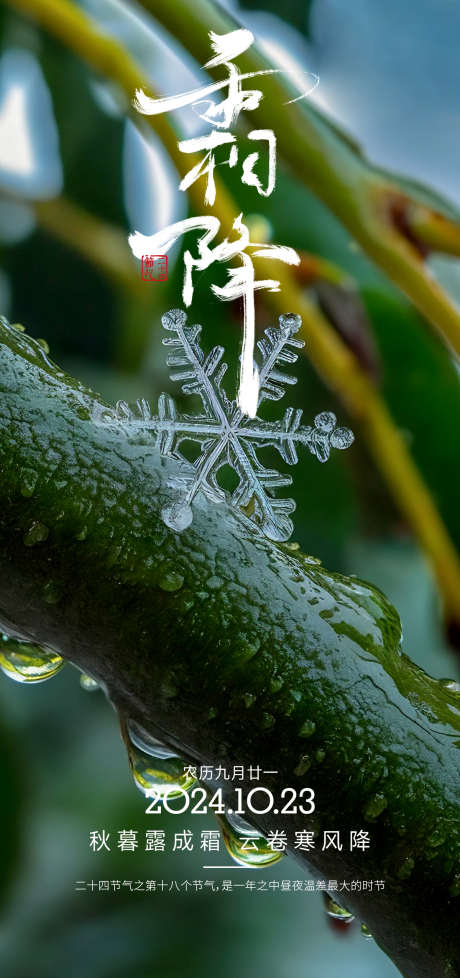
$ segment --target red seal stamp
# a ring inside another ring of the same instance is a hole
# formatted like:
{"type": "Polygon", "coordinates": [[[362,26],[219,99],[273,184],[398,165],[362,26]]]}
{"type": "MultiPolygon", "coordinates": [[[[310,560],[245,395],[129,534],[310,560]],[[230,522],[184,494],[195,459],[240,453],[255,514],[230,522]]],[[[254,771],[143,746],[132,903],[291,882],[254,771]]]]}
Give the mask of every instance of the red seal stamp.
{"type": "Polygon", "coordinates": [[[156,282],[163,282],[167,280],[167,276],[168,260],[167,255],[143,255],[141,262],[141,277],[143,281],[156,282]]]}

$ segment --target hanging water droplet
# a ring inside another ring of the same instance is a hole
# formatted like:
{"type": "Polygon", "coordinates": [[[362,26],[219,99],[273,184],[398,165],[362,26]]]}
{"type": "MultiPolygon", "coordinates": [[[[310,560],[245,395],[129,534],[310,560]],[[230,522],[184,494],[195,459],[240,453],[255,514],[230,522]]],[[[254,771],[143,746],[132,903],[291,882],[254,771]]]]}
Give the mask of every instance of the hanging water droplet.
{"type": "Polygon", "coordinates": [[[184,771],[187,763],[170,748],[162,744],[133,721],[129,721],[127,728],[128,739],[127,744],[128,754],[134,782],[141,792],[147,797],[153,793],[161,797],[167,796],[173,798],[183,791],[189,791],[196,783],[196,779],[184,771]]]}
{"type": "Polygon", "coordinates": [[[154,757],[161,758],[177,757],[178,756],[173,749],[163,744],[157,739],[150,734],[142,727],[134,721],[130,720],[127,725],[129,736],[133,744],[142,751],[154,757]]]}
{"type": "Polygon", "coordinates": [[[344,923],[349,924],[356,918],[351,912],[341,905],[327,892],[323,892],[323,901],[326,912],[331,919],[339,920],[344,923]]]}
{"type": "Polygon", "coordinates": [[[361,933],[364,938],[373,940],[373,936],[370,932],[365,923],[361,923],[361,933]]]}
{"type": "Polygon", "coordinates": [[[99,683],[88,674],[82,673],[80,676],[80,684],[81,688],[88,692],[92,692],[100,689],[99,683]]]}
{"type": "Polygon", "coordinates": [[[254,867],[264,867],[279,861],[285,852],[270,848],[266,839],[260,834],[259,830],[250,825],[239,816],[233,813],[225,815],[216,815],[222,834],[227,851],[233,860],[239,865],[254,867]]]}
{"type": "Polygon", "coordinates": [[[39,645],[8,636],[0,633],[0,668],[4,674],[18,682],[41,682],[54,676],[64,665],[64,660],[55,652],[39,645]]]}

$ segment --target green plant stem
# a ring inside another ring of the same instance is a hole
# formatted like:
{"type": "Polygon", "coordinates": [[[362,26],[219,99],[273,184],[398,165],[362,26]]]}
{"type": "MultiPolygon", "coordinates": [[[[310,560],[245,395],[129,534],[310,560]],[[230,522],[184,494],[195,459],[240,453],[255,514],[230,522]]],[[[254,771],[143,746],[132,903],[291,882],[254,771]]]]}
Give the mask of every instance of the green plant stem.
{"type": "Polygon", "coordinates": [[[137,265],[133,260],[126,238],[121,229],[95,217],[67,197],[60,196],[46,201],[35,201],[33,205],[39,225],[69,247],[76,251],[102,271],[113,284],[138,298],[146,294],[142,284],[137,265]]]}
{"type": "Polygon", "coordinates": [[[399,618],[381,593],[360,581],[333,574],[287,545],[275,545],[245,527],[229,507],[196,500],[192,525],[180,535],[167,530],[160,517],[161,507],[172,501],[169,480],[180,464],[159,456],[147,429],[133,434],[91,420],[99,398],[53,366],[39,344],[5,323],[0,324],[0,594],[1,628],[48,645],[102,682],[117,709],[181,751],[190,763],[259,765],[277,773],[263,779],[279,800],[282,787],[313,787],[318,802],[313,820],[299,814],[256,816],[259,829],[284,828],[292,845],[295,830],[341,830],[344,848],[297,852],[324,879],[385,879],[384,892],[346,892],[347,903],[366,923],[374,937],[407,978],[454,978],[460,975],[459,932],[454,923],[460,897],[459,693],[430,678],[400,653],[399,618]],[[371,832],[371,848],[365,853],[349,852],[349,831],[364,828],[371,832]]]}

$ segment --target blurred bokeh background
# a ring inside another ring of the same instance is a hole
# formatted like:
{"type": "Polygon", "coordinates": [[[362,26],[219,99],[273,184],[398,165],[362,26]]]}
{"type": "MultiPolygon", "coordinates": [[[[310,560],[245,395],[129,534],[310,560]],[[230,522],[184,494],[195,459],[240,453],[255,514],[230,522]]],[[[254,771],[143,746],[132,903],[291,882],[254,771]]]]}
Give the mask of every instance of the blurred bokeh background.
{"type": "MultiPolygon", "coordinates": [[[[320,896],[312,894],[82,894],[73,889],[76,879],[203,878],[202,853],[91,853],[89,831],[153,828],[131,778],[115,715],[101,693],[81,690],[77,671],[68,666],[51,682],[30,687],[0,678],[1,858],[0,966],[3,978],[53,978],[64,971],[72,978],[163,978],[223,975],[326,978],[391,978],[397,970],[355,924],[338,931],[325,916],[320,896]]],[[[126,241],[133,228],[149,234],[186,215],[187,205],[175,168],[154,133],[135,128],[125,96],[10,4],[0,3],[0,313],[49,343],[52,357],[111,401],[146,396],[153,404],[161,391],[172,390],[161,351],[160,313],[179,304],[182,276],[181,251],[171,254],[167,284],[144,284],[126,241]]],[[[302,87],[305,71],[318,73],[321,82],[312,97],[317,107],[350,133],[375,164],[419,180],[460,206],[460,66],[457,49],[460,11],[451,0],[355,0],[286,0],[282,7],[273,0],[247,0],[227,5],[252,31],[264,53],[302,87]]],[[[352,315],[383,394],[423,474],[454,541],[459,543],[460,387],[457,365],[412,307],[363,254],[333,216],[280,163],[275,193],[267,200],[260,198],[230,171],[223,174],[242,211],[275,241],[333,261],[356,285],[352,315]]],[[[402,615],[405,652],[435,676],[459,676],[458,656],[444,639],[440,599],[429,567],[357,434],[356,446],[322,466],[311,456],[301,458],[295,474],[295,540],[331,568],[358,575],[381,587],[402,615]]],[[[204,74],[177,39],[170,37],[147,13],[126,0],[84,0],[80,5],[102,29],[122,42],[160,92],[177,93],[200,83],[204,74]]],[[[213,299],[209,274],[201,277],[190,313],[203,325],[207,348],[218,342],[228,349],[230,387],[236,383],[242,309],[213,299]]],[[[298,364],[298,383],[289,400],[311,419],[318,410],[334,409],[344,425],[351,420],[318,378],[306,356],[298,364]]],[[[457,300],[460,296],[459,260],[435,258],[430,267],[457,300]]],[[[297,879],[303,872],[290,856],[260,874],[269,879],[297,879]]],[[[197,133],[198,118],[185,110],[176,120],[183,134],[197,133]]],[[[164,816],[160,826],[171,832],[187,827],[191,818],[164,816]]],[[[274,319],[262,298],[257,309],[260,332],[274,319]]],[[[213,827],[213,819],[193,817],[193,828],[213,827]]],[[[314,296],[332,315],[330,294],[314,296]]]]}

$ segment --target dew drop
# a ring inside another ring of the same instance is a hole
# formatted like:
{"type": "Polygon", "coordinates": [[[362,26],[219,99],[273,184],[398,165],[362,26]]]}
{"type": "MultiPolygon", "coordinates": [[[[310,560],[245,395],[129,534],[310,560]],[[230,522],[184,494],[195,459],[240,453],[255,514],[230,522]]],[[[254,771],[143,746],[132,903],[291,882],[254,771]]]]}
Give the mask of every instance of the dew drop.
{"type": "Polygon", "coordinates": [[[208,579],[206,583],[207,587],[211,590],[218,590],[222,587],[224,582],[219,576],[213,576],[208,579]]]}
{"type": "Polygon", "coordinates": [[[80,685],[82,689],[88,692],[92,692],[96,691],[100,689],[99,683],[89,675],[83,672],[80,676],[80,685]]]}
{"type": "Polygon", "coordinates": [[[300,691],[294,690],[289,690],[289,700],[285,706],[283,710],[285,716],[290,716],[293,712],[295,708],[297,703],[301,701],[302,695],[300,691]]]}
{"type": "Polygon", "coordinates": [[[239,816],[235,814],[216,815],[227,851],[235,863],[242,866],[259,867],[264,867],[279,861],[285,852],[270,848],[266,839],[260,834],[259,830],[250,825],[239,816]]]}
{"type": "Polygon", "coordinates": [[[129,760],[134,781],[139,790],[147,797],[154,792],[161,798],[167,796],[171,798],[177,797],[183,791],[189,791],[197,782],[190,774],[185,772],[186,762],[170,748],[164,745],[133,721],[129,721],[127,728],[129,738],[127,744],[129,760]]]}
{"type": "Polygon", "coordinates": [[[33,521],[23,536],[23,541],[25,545],[31,547],[46,540],[49,534],[49,528],[45,525],[38,521],[33,521]]]}
{"type": "Polygon", "coordinates": [[[309,769],[311,765],[311,757],[307,754],[303,754],[305,755],[301,755],[297,764],[293,771],[294,775],[301,776],[306,773],[309,769]]]}
{"type": "Polygon", "coordinates": [[[162,570],[158,583],[160,588],[165,591],[172,592],[179,591],[184,582],[184,576],[173,568],[171,567],[164,567],[162,570]]]}
{"type": "Polygon", "coordinates": [[[233,655],[237,665],[244,665],[254,657],[259,652],[261,643],[259,638],[256,636],[250,640],[244,635],[234,644],[233,655]]]}
{"type": "Polygon", "coordinates": [[[4,674],[16,681],[21,683],[32,682],[42,682],[54,676],[64,666],[64,660],[57,653],[36,644],[10,637],[4,634],[0,634],[0,668],[4,674]]]}
{"type": "Polygon", "coordinates": [[[338,920],[349,925],[355,919],[354,914],[341,905],[327,892],[323,892],[323,902],[327,915],[333,919],[338,920]]]}
{"type": "Polygon", "coordinates": [[[311,720],[306,720],[302,725],[299,730],[299,736],[304,738],[308,738],[312,736],[316,729],[316,723],[311,720]]]}
{"type": "Polygon", "coordinates": [[[36,486],[38,478],[36,471],[30,468],[23,468],[20,473],[20,489],[22,496],[27,498],[32,496],[36,486]]]}
{"type": "Polygon", "coordinates": [[[62,597],[63,593],[63,589],[61,583],[55,580],[51,579],[43,588],[43,598],[47,604],[57,604],[62,597]]]}
{"type": "Polygon", "coordinates": [[[441,827],[437,826],[431,833],[429,839],[429,843],[430,847],[436,848],[444,844],[446,840],[446,835],[444,831],[441,827]]]}
{"type": "Polygon", "coordinates": [[[363,814],[366,819],[370,821],[373,821],[378,818],[380,814],[384,811],[388,804],[386,797],[381,793],[376,793],[366,804],[363,810],[363,814]]]}

